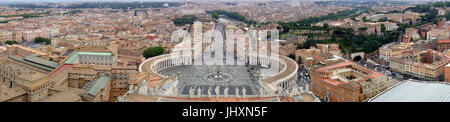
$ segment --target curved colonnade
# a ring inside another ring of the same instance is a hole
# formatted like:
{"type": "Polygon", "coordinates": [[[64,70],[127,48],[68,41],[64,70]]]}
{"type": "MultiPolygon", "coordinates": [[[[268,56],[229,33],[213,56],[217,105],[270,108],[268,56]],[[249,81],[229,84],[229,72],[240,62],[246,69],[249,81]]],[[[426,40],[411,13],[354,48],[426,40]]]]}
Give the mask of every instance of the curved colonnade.
{"type": "MultiPolygon", "coordinates": [[[[295,61],[285,56],[279,56],[279,58],[275,58],[266,56],[247,55],[247,60],[254,63],[251,64],[259,64],[269,66],[274,66],[275,62],[279,64],[279,67],[276,69],[272,67],[268,68],[276,71],[274,75],[271,75],[267,77],[262,77],[260,81],[261,84],[267,93],[265,94],[274,95],[276,93],[281,94],[285,93],[286,94],[290,93],[291,89],[295,86],[297,79],[297,74],[298,66],[295,61]]],[[[193,64],[191,56],[171,56],[171,54],[166,54],[147,59],[139,67],[139,72],[146,73],[164,78],[169,78],[170,76],[162,74],[159,72],[167,68],[183,65],[189,65],[193,64]]]]}

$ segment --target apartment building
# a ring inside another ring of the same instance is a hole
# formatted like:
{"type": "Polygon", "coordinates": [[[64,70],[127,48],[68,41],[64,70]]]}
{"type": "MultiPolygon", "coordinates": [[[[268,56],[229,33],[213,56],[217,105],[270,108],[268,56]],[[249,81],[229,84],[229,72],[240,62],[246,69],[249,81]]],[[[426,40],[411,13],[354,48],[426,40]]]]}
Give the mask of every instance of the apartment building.
{"type": "Polygon", "coordinates": [[[339,63],[325,66],[315,66],[311,68],[311,80],[312,92],[320,98],[325,101],[332,102],[360,102],[372,97],[386,89],[387,76],[381,73],[363,67],[351,61],[347,61],[339,63]]]}
{"type": "Polygon", "coordinates": [[[411,75],[419,78],[423,78],[431,80],[438,80],[438,77],[444,73],[444,68],[450,61],[448,56],[444,55],[440,52],[429,49],[428,50],[418,51],[412,52],[397,58],[392,58],[390,64],[390,69],[394,71],[399,73],[411,75]]]}

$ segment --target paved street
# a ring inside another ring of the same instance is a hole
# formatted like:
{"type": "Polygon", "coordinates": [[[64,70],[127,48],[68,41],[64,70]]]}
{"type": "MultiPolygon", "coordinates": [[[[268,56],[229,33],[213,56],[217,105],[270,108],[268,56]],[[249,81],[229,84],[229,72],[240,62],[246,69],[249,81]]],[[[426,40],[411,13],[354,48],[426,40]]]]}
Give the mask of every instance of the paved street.
{"type": "MultiPolygon", "coordinates": [[[[298,78],[297,83],[299,86],[304,88],[307,83],[310,86],[311,81],[310,78],[308,70],[309,69],[305,69],[302,63],[301,65],[300,63],[298,73],[298,78]]],[[[309,90],[311,90],[311,87],[309,87],[309,90]]]]}
{"type": "Polygon", "coordinates": [[[398,74],[394,72],[394,73],[392,72],[388,69],[387,68],[388,66],[382,64],[378,64],[370,63],[366,61],[362,61],[364,60],[361,61],[355,62],[366,68],[368,68],[384,74],[388,76],[401,81],[401,80],[405,80],[410,78],[408,77],[406,77],[400,74],[398,74]]]}

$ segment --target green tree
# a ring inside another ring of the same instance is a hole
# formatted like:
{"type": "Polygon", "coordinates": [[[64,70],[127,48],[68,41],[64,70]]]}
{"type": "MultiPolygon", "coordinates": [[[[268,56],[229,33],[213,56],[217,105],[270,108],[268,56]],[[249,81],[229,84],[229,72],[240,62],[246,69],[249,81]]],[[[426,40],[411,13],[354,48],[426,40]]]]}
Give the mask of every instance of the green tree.
{"type": "Polygon", "coordinates": [[[51,44],[51,39],[49,39],[41,37],[36,37],[34,43],[40,43],[51,44]]]}
{"type": "Polygon", "coordinates": [[[323,26],[323,30],[324,29],[328,30],[329,28],[329,26],[326,22],[323,26]]]}
{"type": "Polygon", "coordinates": [[[74,10],[70,11],[62,14],[65,15],[74,15],[78,13],[81,13],[83,11],[79,10],[74,10]]]}
{"type": "Polygon", "coordinates": [[[308,38],[307,40],[303,45],[304,48],[308,49],[312,46],[316,46],[317,41],[313,40],[312,38],[308,38]]]}
{"type": "Polygon", "coordinates": [[[178,26],[182,26],[186,24],[193,24],[194,22],[197,18],[195,15],[185,15],[180,18],[177,18],[173,20],[175,25],[178,26]]]}
{"type": "Polygon", "coordinates": [[[300,55],[298,58],[298,62],[296,63],[301,64],[302,64],[302,57],[300,55]]]}
{"type": "Polygon", "coordinates": [[[304,46],[303,48],[304,44],[297,44],[297,48],[295,49],[300,49],[304,48],[304,46]]]}
{"type": "Polygon", "coordinates": [[[243,22],[249,25],[255,25],[259,23],[254,20],[252,20],[246,19],[246,17],[237,12],[231,12],[223,10],[214,10],[212,11],[206,11],[206,13],[211,14],[213,18],[217,19],[220,17],[217,15],[224,15],[232,19],[243,22]]]}
{"type": "Polygon", "coordinates": [[[143,53],[143,56],[146,58],[148,58],[160,55],[164,53],[164,48],[161,46],[156,46],[154,47],[150,47],[146,49],[143,53]]]}
{"type": "Polygon", "coordinates": [[[8,45],[18,44],[18,42],[17,41],[13,41],[9,40],[4,43],[8,45]]]}
{"type": "Polygon", "coordinates": [[[361,31],[365,31],[369,28],[365,27],[361,27],[357,29],[361,31]]]}
{"type": "Polygon", "coordinates": [[[365,17],[361,18],[363,19],[363,22],[371,22],[371,20],[370,20],[365,17]]]}
{"type": "Polygon", "coordinates": [[[289,56],[288,54],[288,57],[294,60],[295,60],[295,55],[294,54],[290,54],[289,56]]]}
{"type": "Polygon", "coordinates": [[[212,12],[212,14],[211,14],[213,19],[219,19],[219,14],[215,13],[217,12],[212,12]]]}

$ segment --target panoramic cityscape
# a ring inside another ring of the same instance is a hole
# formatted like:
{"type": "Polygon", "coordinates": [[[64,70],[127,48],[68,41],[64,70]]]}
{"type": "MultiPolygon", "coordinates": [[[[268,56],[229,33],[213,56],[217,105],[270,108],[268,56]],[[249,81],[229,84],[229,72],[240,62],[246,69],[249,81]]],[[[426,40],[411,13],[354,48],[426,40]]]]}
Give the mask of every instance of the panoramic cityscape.
{"type": "Polygon", "coordinates": [[[436,0],[21,0],[17,1],[0,1],[0,102],[450,102],[450,1],[436,0]]]}

